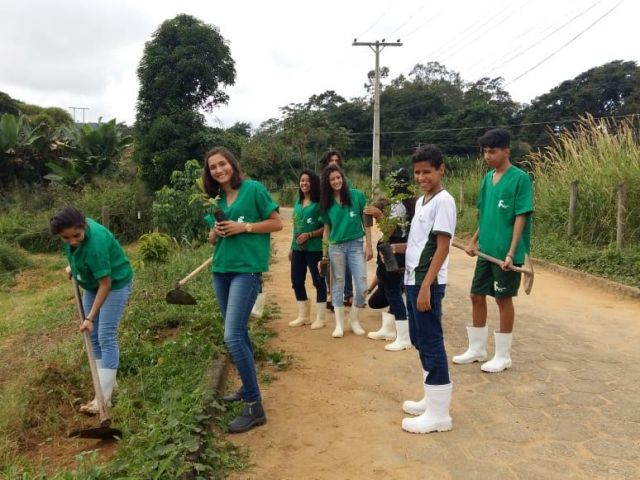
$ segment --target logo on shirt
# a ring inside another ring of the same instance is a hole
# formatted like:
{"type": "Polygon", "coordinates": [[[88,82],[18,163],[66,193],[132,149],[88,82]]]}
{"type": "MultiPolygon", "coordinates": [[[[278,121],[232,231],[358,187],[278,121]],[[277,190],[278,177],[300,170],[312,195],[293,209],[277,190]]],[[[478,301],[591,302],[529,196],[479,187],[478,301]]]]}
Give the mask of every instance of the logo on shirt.
{"type": "Polygon", "coordinates": [[[505,287],[499,287],[498,282],[496,281],[494,281],[494,291],[498,293],[503,292],[508,288],[505,287]]]}
{"type": "Polygon", "coordinates": [[[311,224],[313,223],[313,219],[310,217],[309,217],[306,222],[307,224],[311,224]]]}
{"type": "Polygon", "coordinates": [[[350,218],[355,218],[357,216],[355,212],[351,211],[349,213],[350,218]]]}
{"type": "Polygon", "coordinates": [[[82,279],[80,274],[79,272],[76,276],[76,278],[78,281],[82,281],[82,279]]]}
{"type": "Polygon", "coordinates": [[[245,221],[244,216],[239,216],[237,222],[240,223],[244,223],[245,221]]]}
{"type": "Polygon", "coordinates": [[[501,199],[498,203],[498,208],[502,208],[506,209],[510,207],[503,202],[505,201],[501,199]]]}

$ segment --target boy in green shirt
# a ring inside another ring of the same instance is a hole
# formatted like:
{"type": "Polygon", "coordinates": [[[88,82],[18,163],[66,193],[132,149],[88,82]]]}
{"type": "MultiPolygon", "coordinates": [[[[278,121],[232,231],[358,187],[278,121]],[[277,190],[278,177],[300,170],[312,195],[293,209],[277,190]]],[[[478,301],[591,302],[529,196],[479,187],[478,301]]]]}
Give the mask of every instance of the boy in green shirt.
{"type": "Polygon", "coordinates": [[[477,203],[479,211],[479,226],[465,250],[472,257],[479,251],[503,260],[500,266],[478,257],[471,288],[472,316],[473,326],[466,326],[470,345],[465,353],[453,357],[453,363],[464,364],[487,360],[486,346],[488,333],[486,324],[487,316],[486,295],[493,296],[498,306],[500,319],[500,331],[495,333],[495,356],[480,367],[485,372],[496,373],[511,367],[512,363],[510,355],[515,314],[512,298],[517,295],[521,274],[512,270],[512,266],[522,265],[530,248],[530,235],[533,206],[532,183],[527,173],[512,165],[510,161],[510,134],[506,129],[491,129],[478,139],[490,170],[483,179],[477,203]]]}

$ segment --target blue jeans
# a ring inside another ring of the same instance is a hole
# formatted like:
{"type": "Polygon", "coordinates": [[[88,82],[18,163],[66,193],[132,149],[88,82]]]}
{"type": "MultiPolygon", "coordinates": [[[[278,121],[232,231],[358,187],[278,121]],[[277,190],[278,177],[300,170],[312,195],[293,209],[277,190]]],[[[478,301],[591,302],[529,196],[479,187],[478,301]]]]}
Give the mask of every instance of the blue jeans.
{"type": "Polygon", "coordinates": [[[345,275],[344,298],[346,298],[344,299],[353,297],[353,285],[352,274],[348,264],[345,267],[345,275]]]}
{"type": "MultiPolygon", "coordinates": [[[[116,290],[111,290],[94,319],[93,329],[90,337],[96,360],[101,360],[102,368],[111,369],[117,369],[119,365],[119,348],[117,340],[117,330],[123,311],[127,304],[132,288],[132,281],[125,286],[116,290]]],[[[88,314],[95,300],[97,292],[85,291],[82,298],[83,307],[86,315],[88,314]]]]}
{"type": "Polygon", "coordinates": [[[253,402],[261,399],[257,378],[253,350],[248,331],[248,322],[261,286],[261,273],[213,273],[213,286],[215,295],[224,319],[224,342],[235,364],[242,382],[242,397],[245,402],[253,402]]]}
{"type": "Polygon", "coordinates": [[[332,284],[332,302],[335,307],[344,307],[344,290],[346,274],[345,271],[348,264],[354,280],[355,288],[355,300],[354,305],[360,307],[365,307],[365,292],[367,288],[366,267],[364,255],[363,238],[353,240],[337,244],[330,244],[329,249],[329,256],[331,264],[332,284]]]}
{"type": "Polygon", "coordinates": [[[410,337],[412,343],[418,351],[423,368],[428,374],[425,383],[429,385],[444,385],[450,383],[447,358],[444,342],[442,324],[442,300],[445,294],[445,285],[431,285],[431,310],[424,312],[417,311],[417,301],[420,285],[406,285],[407,305],[410,337]]]}
{"type": "Polygon", "coordinates": [[[297,301],[304,301],[308,300],[305,284],[306,278],[306,272],[308,268],[311,275],[313,283],[316,289],[316,302],[326,302],[327,298],[327,289],[325,281],[320,276],[318,269],[318,263],[322,257],[322,252],[313,252],[292,250],[291,263],[291,280],[297,301]]]}

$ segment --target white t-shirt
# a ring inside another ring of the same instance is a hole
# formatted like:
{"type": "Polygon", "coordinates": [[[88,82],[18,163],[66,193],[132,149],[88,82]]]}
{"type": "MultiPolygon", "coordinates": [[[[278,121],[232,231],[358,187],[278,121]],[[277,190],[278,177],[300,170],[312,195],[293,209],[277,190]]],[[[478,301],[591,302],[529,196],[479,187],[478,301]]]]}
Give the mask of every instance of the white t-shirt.
{"type": "MultiPolygon", "coordinates": [[[[446,235],[453,239],[456,225],[456,207],[454,198],[444,188],[434,195],[424,204],[424,195],[416,200],[415,214],[411,223],[405,259],[405,285],[421,285],[427,273],[437,246],[437,235],[446,235]]],[[[437,276],[437,284],[442,285],[447,284],[447,271],[449,256],[447,256],[437,276]]]]}

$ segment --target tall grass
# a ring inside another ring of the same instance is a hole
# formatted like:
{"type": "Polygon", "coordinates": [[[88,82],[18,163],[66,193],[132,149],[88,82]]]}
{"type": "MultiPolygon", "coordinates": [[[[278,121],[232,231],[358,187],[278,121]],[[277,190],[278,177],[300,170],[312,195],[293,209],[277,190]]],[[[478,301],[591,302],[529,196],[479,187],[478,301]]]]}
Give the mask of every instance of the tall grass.
{"type": "Polygon", "coordinates": [[[588,116],[580,122],[576,129],[562,133],[553,144],[540,153],[529,155],[528,160],[536,181],[536,230],[542,233],[564,234],[567,230],[570,188],[571,181],[578,181],[578,197],[575,224],[575,239],[595,245],[606,245],[616,240],[617,185],[624,181],[627,190],[625,242],[631,244],[640,242],[640,137],[638,121],[629,119],[619,122],[604,119],[596,120],[588,116]]]}

